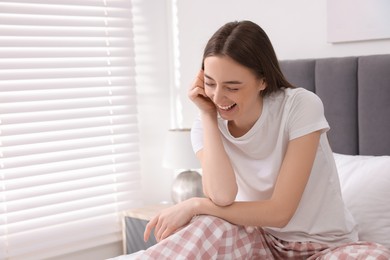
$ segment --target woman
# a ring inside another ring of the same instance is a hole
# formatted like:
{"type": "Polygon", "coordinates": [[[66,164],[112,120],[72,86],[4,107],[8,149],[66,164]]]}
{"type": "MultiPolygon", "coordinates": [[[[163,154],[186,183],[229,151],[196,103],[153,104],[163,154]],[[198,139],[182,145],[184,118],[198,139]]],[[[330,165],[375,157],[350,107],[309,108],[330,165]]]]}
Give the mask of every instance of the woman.
{"type": "Polygon", "coordinates": [[[146,241],[153,229],[159,243],[144,252],[141,259],[191,259],[266,259],[309,258],[328,248],[358,240],[355,222],[343,203],[333,155],[326,136],[329,127],[324,115],[322,102],[315,94],[301,88],[295,88],[284,78],[271,43],[266,34],[258,25],[249,21],[228,23],[220,28],[207,43],[204,52],[202,67],[189,91],[189,97],[199,109],[200,117],[195,122],[192,129],[192,141],[194,150],[201,163],[204,198],[192,198],[162,211],[148,223],[144,235],[146,241]]]}

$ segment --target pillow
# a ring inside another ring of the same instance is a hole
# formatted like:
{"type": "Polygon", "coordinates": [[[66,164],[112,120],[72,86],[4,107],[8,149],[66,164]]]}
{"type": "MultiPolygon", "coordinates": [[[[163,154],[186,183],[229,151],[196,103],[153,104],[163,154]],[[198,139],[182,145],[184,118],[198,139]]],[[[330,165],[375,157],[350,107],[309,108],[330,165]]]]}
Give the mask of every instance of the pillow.
{"type": "Polygon", "coordinates": [[[338,154],[334,153],[334,156],[339,174],[340,182],[343,198],[347,207],[350,211],[358,225],[359,240],[375,242],[383,245],[390,249],[390,156],[357,156],[338,154]]]}

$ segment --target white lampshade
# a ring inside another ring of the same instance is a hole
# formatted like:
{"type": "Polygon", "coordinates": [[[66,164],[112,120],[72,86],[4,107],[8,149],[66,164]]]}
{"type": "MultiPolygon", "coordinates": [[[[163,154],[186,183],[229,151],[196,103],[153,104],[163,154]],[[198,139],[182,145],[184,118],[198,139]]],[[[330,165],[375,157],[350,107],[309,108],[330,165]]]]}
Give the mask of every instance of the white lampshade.
{"type": "Polygon", "coordinates": [[[190,129],[172,129],[168,131],[165,146],[165,150],[163,156],[163,162],[162,164],[164,168],[177,169],[196,169],[200,168],[200,164],[193,151],[191,143],[190,134],[190,129]]]}

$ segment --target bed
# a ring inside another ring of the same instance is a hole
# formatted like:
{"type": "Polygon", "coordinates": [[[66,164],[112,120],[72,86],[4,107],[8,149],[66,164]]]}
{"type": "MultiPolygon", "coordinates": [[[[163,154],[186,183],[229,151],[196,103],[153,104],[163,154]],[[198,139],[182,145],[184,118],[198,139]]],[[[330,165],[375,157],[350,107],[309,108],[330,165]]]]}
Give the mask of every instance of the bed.
{"type": "Polygon", "coordinates": [[[346,57],[296,60],[284,60],[280,62],[282,70],[288,80],[296,86],[303,87],[316,93],[322,100],[324,104],[325,113],[331,128],[328,134],[329,141],[333,150],[339,173],[344,201],[358,223],[359,236],[360,240],[379,243],[390,249],[390,54],[353,57],[346,57]]]}

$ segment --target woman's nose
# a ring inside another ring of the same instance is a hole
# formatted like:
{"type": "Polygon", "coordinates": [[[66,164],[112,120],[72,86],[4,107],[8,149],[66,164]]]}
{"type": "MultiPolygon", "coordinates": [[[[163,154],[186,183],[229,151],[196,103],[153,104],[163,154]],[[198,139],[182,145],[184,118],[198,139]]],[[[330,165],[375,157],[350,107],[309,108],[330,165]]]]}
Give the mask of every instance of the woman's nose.
{"type": "Polygon", "coordinates": [[[214,103],[217,103],[218,105],[219,101],[221,101],[223,98],[223,90],[219,87],[217,87],[214,89],[213,98],[214,103]]]}

